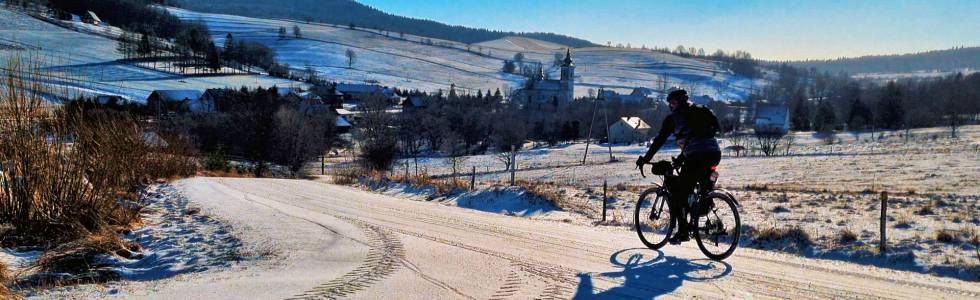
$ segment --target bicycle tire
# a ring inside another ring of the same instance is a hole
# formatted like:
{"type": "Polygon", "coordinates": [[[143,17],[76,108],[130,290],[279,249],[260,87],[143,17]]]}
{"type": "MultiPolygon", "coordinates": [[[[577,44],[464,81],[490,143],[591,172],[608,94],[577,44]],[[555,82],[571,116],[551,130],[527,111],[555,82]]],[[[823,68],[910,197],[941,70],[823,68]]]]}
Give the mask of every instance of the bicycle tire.
{"type": "Polygon", "coordinates": [[[643,244],[650,249],[656,250],[661,248],[666,245],[673,231],[674,226],[674,222],[671,218],[669,209],[666,204],[667,199],[657,193],[658,187],[648,189],[641,193],[636,204],[634,212],[634,228],[643,244]],[[642,221],[641,215],[645,215],[641,211],[643,210],[645,202],[650,202],[650,209],[657,209],[659,205],[661,208],[659,219],[665,216],[668,218],[667,223],[666,233],[663,233],[663,238],[659,241],[650,242],[644,234],[644,227],[648,223],[642,221]],[[656,196],[651,200],[647,200],[651,195],[656,196]]]}
{"type": "MultiPolygon", "coordinates": [[[[741,233],[741,223],[740,218],[735,200],[726,194],[717,192],[710,192],[705,198],[705,200],[722,199],[729,209],[731,209],[735,224],[733,228],[734,232],[733,241],[725,252],[715,253],[707,249],[703,240],[701,226],[701,215],[695,216],[696,219],[693,230],[695,239],[702,253],[706,255],[710,259],[717,261],[720,261],[725,259],[735,252],[738,246],[741,233]]],[[[714,210],[713,213],[717,216],[714,210]]]]}

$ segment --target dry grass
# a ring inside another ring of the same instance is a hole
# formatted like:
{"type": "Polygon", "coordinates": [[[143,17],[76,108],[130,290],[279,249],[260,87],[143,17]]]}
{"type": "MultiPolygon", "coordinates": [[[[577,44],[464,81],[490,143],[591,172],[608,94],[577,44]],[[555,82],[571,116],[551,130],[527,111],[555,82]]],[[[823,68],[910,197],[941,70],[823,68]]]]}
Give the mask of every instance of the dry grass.
{"type": "Polygon", "coordinates": [[[520,187],[525,189],[527,193],[532,196],[538,197],[550,203],[556,207],[562,208],[561,204],[563,197],[558,192],[557,188],[548,184],[538,182],[519,180],[514,183],[520,187]]]}
{"type": "Polygon", "coordinates": [[[89,271],[93,266],[97,266],[97,256],[101,254],[110,254],[130,259],[138,257],[135,253],[140,250],[138,244],[121,240],[113,231],[91,235],[85,238],[60,245],[46,252],[39,258],[34,267],[43,272],[66,273],[76,274],[89,271]]]}
{"type": "Polygon", "coordinates": [[[17,297],[7,286],[14,278],[10,275],[6,265],[2,262],[0,262],[0,299],[17,299],[17,297]]]}
{"type": "Polygon", "coordinates": [[[363,169],[353,165],[352,165],[335,168],[331,171],[331,179],[334,184],[343,185],[352,185],[357,183],[360,178],[367,175],[363,169]]]}

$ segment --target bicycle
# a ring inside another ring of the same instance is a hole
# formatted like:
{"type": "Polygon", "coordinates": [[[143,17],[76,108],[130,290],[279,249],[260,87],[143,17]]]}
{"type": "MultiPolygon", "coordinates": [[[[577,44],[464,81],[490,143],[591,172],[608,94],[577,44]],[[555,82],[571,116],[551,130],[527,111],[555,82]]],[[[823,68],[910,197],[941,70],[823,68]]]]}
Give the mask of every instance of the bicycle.
{"type": "MultiPolygon", "coordinates": [[[[741,229],[740,217],[737,209],[739,205],[734,195],[721,189],[716,189],[714,185],[718,177],[717,166],[712,166],[712,173],[707,180],[697,183],[694,190],[688,200],[688,214],[683,216],[683,221],[688,222],[700,250],[710,259],[720,261],[730,256],[738,246],[741,229]]],[[[652,165],[651,173],[662,177],[662,183],[648,189],[641,193],[636,204],[634,218],[635,229],[642,243],[651,249],[656,250],[663,247],[674,233],[678,221],[671,216],[667,202],[670,194],[668,186],[680,178],[676,175],[683,166],[683,158],[672,157],[670,161],[663,160],[655,163],[646,163],[652,165]]],[[[639,167],[641,175],[646,178],[643,167],[639,167]]]]}

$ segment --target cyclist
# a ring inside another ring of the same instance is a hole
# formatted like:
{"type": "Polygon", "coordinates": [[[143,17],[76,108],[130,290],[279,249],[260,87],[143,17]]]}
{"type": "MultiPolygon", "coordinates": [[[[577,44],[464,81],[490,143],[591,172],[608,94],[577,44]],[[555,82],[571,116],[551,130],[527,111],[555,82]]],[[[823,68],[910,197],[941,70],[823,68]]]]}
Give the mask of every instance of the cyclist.
{"type": "Polygon", "coordinates": [[[715,136],[720,127],[717,118],[711,110],[705,106],[691,104],[686,91],[681,89],[670,92],[667,98],[671,113],[663,122],[660,130],[646,154],[638,159],[636,163],[638,167],[642,168],[644,164],[648,163],[663,145],[671,134],[675,136],[678,146],[681,150],[684,162],[679,174],[677,182],[673,182],[668,185],[670,192],[668,203],[673,220],[677,220],[678,232],[670,238],[670,244],[678,244],[689,239],[689,225],[686,218],[689,209],[687,200],[697,182],[707,180],[712,172],[711,168],[719,164],[721,156],[720,148],[715,136]]]}

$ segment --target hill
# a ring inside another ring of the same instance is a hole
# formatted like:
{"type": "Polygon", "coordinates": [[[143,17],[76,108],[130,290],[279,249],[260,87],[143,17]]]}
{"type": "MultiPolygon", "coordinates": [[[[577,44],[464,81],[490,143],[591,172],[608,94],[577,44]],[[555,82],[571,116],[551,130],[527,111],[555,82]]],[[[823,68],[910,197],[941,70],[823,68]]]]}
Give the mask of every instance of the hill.
{"type": "MultiPolygon", "coordinates": [[[[263,75],[247,75],[204,77],[187,77],[140,67],[120,62],[123,56],[116,51],[118,42],[93,32],[119,30],[108,27],[97,27],[79,22],[65,22],[76,29],[72,30],[36,19],[21,12],[0,8],[0,71],[4,71],[9,60],[33,58],[31,62],[37,64],[37,70],[44,75],[33,77],[58,91],[64,90],[67,95],[60,94],[56,96],[68,96],[102,94],[118,95],[136,101],[143,101],[153,90],[178,89],[190,89],[203,90],[209,88],[255,86],[291,86],[299,83],[263,75]]],[[[20,74],[31,76],[35,74],[20,74]]]]}
{"type": "MultiPolygon", "coordinates": [[[[402,35],[361,28],[351,29],[347,26],[196,12],[184,9],[168,8],[170,13],[184,20],[199,20],[207,25],[216,43],[220,46],[230,32],[234,39],[244,39],[261,43],[275,50],[278,61],[288,63],[294,71],[315,70],[319,77],[332,81],[351,82],[376,82],[388,86],[428,91],[447,90],[451,85],[470,92],[500,89],[504,93],[523,84],[524,77],[502,72],[503,63],[520,51],[528,63],[540,62],[551,77],[559,77],[559,70],[552,64],[556,53],[564,55],[566,46],[525,37],[507,37],[476,44],[469,44],[408,34],[402,35]],[[292,28],[297,26],[303,34],[300,38],[290,35],[281,39],[278,34],[278,28],[292,28]],[[345,53],[350,49],[356,56],[354,63],[350,65],[345,53]]],[[[715,61],[689,58],[648,50],[599,47],[572,48],[573,57],[576,65],[576,97],[587,96],[590,89],[604,88],[627,92],[636,87],[655,88],[660,80],[667,81],[669,85],[684,86],[695,94],[730,100],[745,99],[754,82],[749,79],[733,74],[715,61]]]]}
{"type": "Polygon", "coordinates": [[[959,47],[950,49],[907,54],[865,56],[854,58],[845,58],[829,60],[814,60],[789,62],[790,65],[806,68],[816,68],[817,70],[835,73],[842,72],[851,74],[872,73],[905,73],[921,71],[929,71],[952,72],[964,69],[980,69],[980,47],[959,47]]]}
{"type": "Polygon", "coordinates": [[[189,0],[172,0],[168,2],[195,11],[237,15],[261,18],[271,18],[314,21],[318,22],[343,25],[354,24],[355,26],[442,39],[471,44],[511,36],[525,37],[575,47],[595,46],[590,41],[552,33],[520,33],[471,28],[445,24],[434,21],[393,15],[351,0],[294,0],[290,1],[270,0],[203,1],[189,0]]]}

